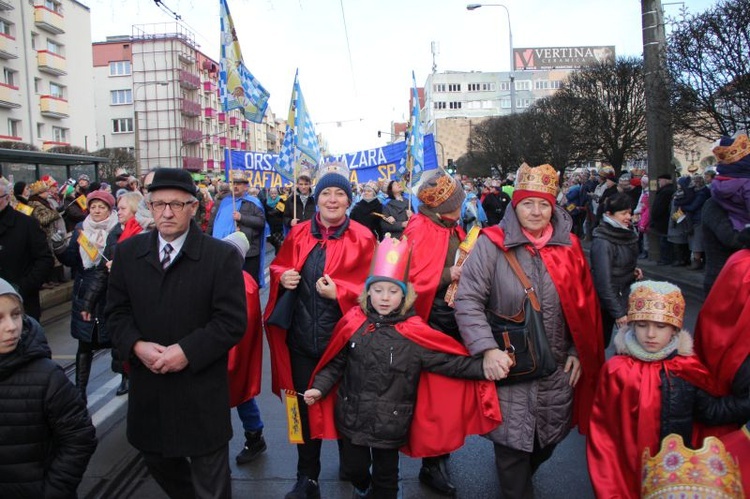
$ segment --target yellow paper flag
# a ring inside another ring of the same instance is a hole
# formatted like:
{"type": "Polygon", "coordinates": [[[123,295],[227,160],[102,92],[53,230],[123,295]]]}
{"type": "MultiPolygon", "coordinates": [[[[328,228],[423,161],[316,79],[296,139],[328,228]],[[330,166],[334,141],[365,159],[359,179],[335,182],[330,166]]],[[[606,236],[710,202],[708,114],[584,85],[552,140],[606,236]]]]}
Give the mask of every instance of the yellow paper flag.
{"type": "Polygon", "coordinates": [[[285,402],[287,414],[288,426],[288,434],[290,443],[297,444],[303,444],[304,442],[302,431],[301,419],[299,409],[299,404],[296,391],[284,390],[285,402]]]}
{"type": "Polygon", "coordinates": [[[87,208],[87,200],[85,195],[80,195],[79,197],[75,199],[75,202],[79,205],[82,210],[86,210],[87,208]]]}
{"type": "Polygon", "coordinates": [[[16,210],[28,216],[31,216],[33,212],[34,208],[30,206],[20,202],[16,205],[16,210]]]}
{"type": "Polygon", "coordinates": [[[95,245],[87,238],[83,232],[80,232],[77,241],[80,247],[84,249],[84,250],[92,261],[94,261],[99,251],[95,245]]]}

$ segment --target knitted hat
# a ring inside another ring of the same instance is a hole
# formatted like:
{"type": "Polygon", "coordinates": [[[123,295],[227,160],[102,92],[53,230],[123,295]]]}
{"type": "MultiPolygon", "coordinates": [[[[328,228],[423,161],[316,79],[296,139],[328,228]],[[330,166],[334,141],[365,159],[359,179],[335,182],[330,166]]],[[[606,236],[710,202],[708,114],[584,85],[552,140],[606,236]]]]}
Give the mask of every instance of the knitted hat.
{"type": "Polygon", "coordinates": [[[151,192],[162,189],[175,189],[182,190],[192,195],[196,195],[197,192],[195,184],[189,172],[179,168],[159,168],[154,171],[152,183],[148,186],[148,192],[151,192]]]}
{"type": "Polygon", "coordinates": [[[1,278],[0,279],[0,296],[9,294],[14,296],[18,298],[22,303],[23,301],[21,296],[15,288],[7,281],[1,278]]]}
{"type": "Polygon", "coordinates": [[[85,174],[82,174],[78,176],[78,182],[83,181],[91,182],[89,176],[85,174]]]}
{"type": "Polygon", "coordinates": [[[352,194],[349,170],[345,164],[341,162],[322,163],[319,169],[314,194],[315,200],[319,199],[320,193],[325,189],[331,187],[336,187],[342,189],[347,195],[350,204],[352,200],[352,194]]]}
{"type": "Polygon", "coordinates": [[[443,170],[436,170],[433,175],[423,180],[417,192],[417,196],[421,203],[440,214],[452,212],[460,208],[465,198],[465,193],[459,182],[443,170]]]}
{"type": "Polygon", "coordinates": [[[245,258],[250,248],[250,244],[247,237],[244,233],[240,231],[236,231],[223,238],[222,240],[233,245],[237,250],[242,258],[245,258]]]}
{"type": "Polygon", "coordinates": [[[669,282],[642,281],[632,284],[628,301],[629,305],[627,318],[628,322],[641,321],[650,321],[670,324],[678,328],[682,328],[685,308],[685,300],[679,288],[669,282]]]}
{"type": "Polygon", "coordinates": [[[546,164],[535,167],[531,167],[525,163],[518,169],[515,188],[513,192],[511,203],[514,208],[524,199],[534,197],[545,199],[554,206],[556,203],[556,198],[558,190],[558,173],[551,165],[546,164]]]}
{"type": "Polygon", "coordinates": [[[411,248],[406,237],[402,237],[401,240],[393,238],[387,233],[376,249],[371,266],[370,274],[365,283],[365,289],[369,290],[370,285],[376,282],[382,281],[386,281],[394,283],[400,286],[405,295],[407,292],[407,287],[411,252],[411,248]]]}
{"type": "Polygon", "coordinates": [[[49,186],[44,181],[38,180],[29,185],[31,195],[36,195],[45,192],[49,191],[49,186]]]}
{"type": "Polygon", "coordinates": [[[96,190],[88,194],[86,198],[87,200],[87,206],[89,206],[93,200],[98,200],[103,202],[109,206],[111,211],[115,205],[115,198],[109,193],[105,191],[100,190],[96,190]]]}
{"type": "Polygon", "coordinates": [[[685,447],[682,437],[676,434],[670,434],[661,442],[661,450],[652,458],[648,446],[642,453],[642,474],[641,497],[645,499],[680,497],[725,499],[743,497],[742,482],[739,463],[725,448],[723,443],[717,437],[706,437],[701,448],[695,450],[685,447]]]}
{"type": "Polygon", "coordinates": [[[19,181],[14,184],[13,189],[13,193],[16,198],[22,197],[25,189],[27,185],[27,183],[22,181],[19,181]]]}

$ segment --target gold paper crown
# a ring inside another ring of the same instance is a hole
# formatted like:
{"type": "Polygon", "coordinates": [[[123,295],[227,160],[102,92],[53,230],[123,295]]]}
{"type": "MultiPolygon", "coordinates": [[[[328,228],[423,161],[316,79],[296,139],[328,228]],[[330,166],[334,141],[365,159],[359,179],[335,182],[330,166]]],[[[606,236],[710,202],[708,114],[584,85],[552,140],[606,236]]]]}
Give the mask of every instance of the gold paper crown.
{"type": "Polygon", "coordinates": [[[602,167],[598,170],[598,174],[602,177],[609,178],[614,178],[616,175],[615,169],[611,166],[607,165],[602,167]]]}
{"type": "Polygon", "coordinates": [[[650,281],[643,281],[633,284],[628,300],[629,305],[627,318],[629,322],[638,321],[652,321],[670,324],[678,328],[682,328],[685,305],[685,301],[680,289],[670,283],[650,281]]]}
{"type": "Polygon", "coordinates": [[[49,186],[45,181],[39,180],[30,184],[29,187],[32,196],[33,195],[39,194],[49,190],[49,186]]]}
{"type": "Polygon", "coordinates": [[[558,189],[558,176],[556,171],[550,164],[545,164],[535,167],[531,167],[525,163],[517,170],[516,184],[515,189],[522,190],[540,192],[556,197],[558,189]]]}
{"type": "Polygon", "coordinates": [[[716,145],[712,150],[719,164],[731,164],[740,160],[749,154],[750,154],[750,141],[746,133],[741,133],[735,137],[733,143],[727,146],[716,145]]]}
{"type": "Polygon", "coordinates": [[[685,447],[681,436],[672,433],[663,440],[660,451],[652,458],[649,447],[645,449],[642,456],[642,476],[641,497],[645,499],[665,499],[678,498],[701,499],[739,499],[744,498],[740,473],[738,464],[726,450],[720,440],[714,437],[707,437],[700,449],[692,450],[685,447]]]}
{"type": "Polygon", "coordinates": [[[421,202],[432,208],[437,207],[450,198],[457,188],[457,182],[450,176],[439,171],[431,178],[424,180],[424,181],[418,192],[418,197],[421,202]]]}

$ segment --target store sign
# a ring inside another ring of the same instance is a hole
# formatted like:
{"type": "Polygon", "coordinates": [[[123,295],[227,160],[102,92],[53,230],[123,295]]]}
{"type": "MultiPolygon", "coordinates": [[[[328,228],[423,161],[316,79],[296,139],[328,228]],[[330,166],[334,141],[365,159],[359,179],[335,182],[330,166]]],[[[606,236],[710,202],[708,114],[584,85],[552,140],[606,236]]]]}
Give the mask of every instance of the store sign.
{"type": "Polygon", "coordinates": [[[534,48],[514,48],[514,70],[520,70],[576,69],[584,66],[604,62],[615,64],[615,46],[583,46],[581,47],[556,47],[534,48]]]}

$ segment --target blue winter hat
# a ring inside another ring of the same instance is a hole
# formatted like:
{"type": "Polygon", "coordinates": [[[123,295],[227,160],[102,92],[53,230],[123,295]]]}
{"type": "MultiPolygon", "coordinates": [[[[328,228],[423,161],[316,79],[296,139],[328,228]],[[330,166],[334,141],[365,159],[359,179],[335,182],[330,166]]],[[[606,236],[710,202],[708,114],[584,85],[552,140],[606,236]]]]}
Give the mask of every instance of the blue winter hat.
{"type": "Polygon", "coordinates": [[[320,168],[318,174],[318,179],[315,186],[314,196],[316,200],[319,199],[319,194],[325,189],[329,187],[336,187],[341,189],[346,192],[350,204],[352,200],[352,191],[349,179],[349,171],[345,164],[338,162],[332,162],[330,163],[324,163],[320,168]]]}

